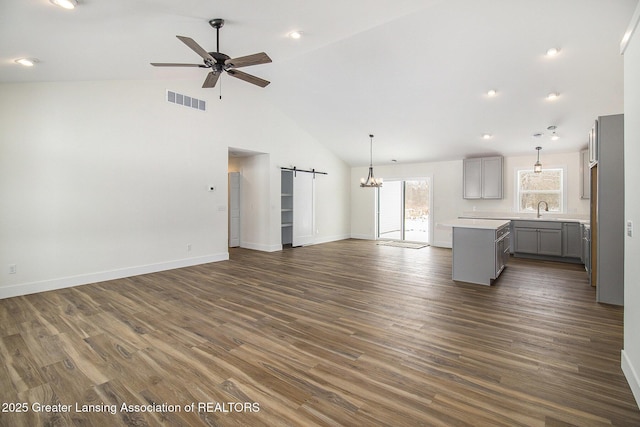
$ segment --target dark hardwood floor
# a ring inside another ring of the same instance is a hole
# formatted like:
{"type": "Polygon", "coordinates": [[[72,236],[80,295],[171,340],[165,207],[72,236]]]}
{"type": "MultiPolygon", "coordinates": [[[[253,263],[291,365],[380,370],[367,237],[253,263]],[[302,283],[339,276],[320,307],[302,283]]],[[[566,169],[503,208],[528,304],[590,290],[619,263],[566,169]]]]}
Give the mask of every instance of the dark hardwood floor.
{"type": "Polygon", "coordinates": [[[437,248],[409,249],[377,245],[370,241],[348,240],[269,253],[234,248],[228,261],[20,297],[0,300],[0,426],[216,426],[309,426],[313,425],[388,426],[640,426],[640,412],[620,369],[620,352],[623,342],[623,308],[595,303],[595,292],[580,265],[513,259],[493,287],[452,282],[450,250],[437,248]]]}

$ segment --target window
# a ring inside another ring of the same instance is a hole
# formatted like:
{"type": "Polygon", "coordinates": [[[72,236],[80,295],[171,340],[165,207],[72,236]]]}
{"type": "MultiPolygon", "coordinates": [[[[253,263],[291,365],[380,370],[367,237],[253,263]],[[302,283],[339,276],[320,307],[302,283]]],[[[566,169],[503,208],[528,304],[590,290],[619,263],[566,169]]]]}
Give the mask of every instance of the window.
{"type": "MultiPolygon", "coordinates": [[[[522,213],[531,212],[536,212],[538,207],[538,202],[544,201],[548,203],[549,212],[564,212],[565,199],[564,168],[550,168],[544,170],[540,173],[534,173],[533,170],[518,170],[516,175],[517,181],[516,195],[517,211],[522,213]]],[[[545,208],[543,203],[540,208],[545,208]]]]}

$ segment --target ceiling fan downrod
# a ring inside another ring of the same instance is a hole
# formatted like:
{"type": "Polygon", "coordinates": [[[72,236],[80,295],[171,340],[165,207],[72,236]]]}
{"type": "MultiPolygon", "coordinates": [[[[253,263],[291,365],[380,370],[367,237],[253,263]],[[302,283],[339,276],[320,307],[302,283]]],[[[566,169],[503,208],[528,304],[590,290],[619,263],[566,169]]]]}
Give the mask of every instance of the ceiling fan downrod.
{"type": "Polygon", "coordinates": [[[216,29],[216,52],[218,53],[220,52],[219,47],[219,31],[222,26],[224,26],[224,19],[218,18],[214,19],[211,19],[209,22],[210,25],[216,29]]]}

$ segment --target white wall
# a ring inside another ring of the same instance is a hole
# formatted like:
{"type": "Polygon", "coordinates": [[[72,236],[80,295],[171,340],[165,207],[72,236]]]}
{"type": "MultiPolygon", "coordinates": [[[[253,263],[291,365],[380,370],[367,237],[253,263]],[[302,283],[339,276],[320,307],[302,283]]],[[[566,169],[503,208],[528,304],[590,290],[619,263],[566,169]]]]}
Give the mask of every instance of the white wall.
{"type": "MultiPolygon", "coordinates": [[[[640,266],[638,262],[640,258],[640,194],[637,189],[640,181],[640,170],[637,166],[640,160],[640,35],[637,28],[635,34],[628,44],[624,54],[624,85],[625,139],[624,155],[625,161],[625,220],[634,222],[634,236],[625,238],[625,269],[624,276],[625,280],[624,295],[625,306],[624,313],[624,349],[622,353],[622,368],[634,394],[636,401],[640,406],[640,334],[637,329],[640,324],[640,266]]],[[[640,9],[639,5],[634,16],[633,25],[637,25],[640,9]]]]}
{"type": "Polygon", "coordinates": [[[229,146],[269,153],[267,189],[259,219],[268,229],[260,229],[256,243],[271,248],[280,245],[279,166],[311,167],[330,172],[319,191],[323,208],[318,210],[318,241],[349,237],[348,167],[270,103],[268,92],[240,82],[228,82],[224,100],[218,100],[216,92],[201,90],[199,82],[179,81],[108,81],[104,82],[14,84],[0,84],[0,298],[194,264],[227,259],[227,179],[229,146]],[[164,98],[166,88],[207,100],[207,112],[202,112],[167,103],[164,98]],[[217,192],[207,192],[208,185],[216,185],[217,192]],[[9,267],[16,264],[16,274],[9,274],[9,267]]]}
{"type": "MultiPolygon", "coordinates": [[[[532,152],[531,156],[505,157],[504,168],[504,198],[500,200],[466,200],[462,198],[463,160],[440,162],[374,166],[375,175],[386,180],[415,178],[432,176],[433,205],[432,210],[434,225],[432,246],[451,247],[451,229],[447,227],[438,227],[438,223],[458,217],[465,212],[477,211],[509,213],[515,210],[514,186],[516,168],[532,167],[536,160],[537,153],[532,152]]],[[[368,167],[352,168],[351,179],[352,204],[351,209],[351,234],[353,238],[375,239],[375,189],[359,187],[360,178],[367,175],[368,167]]],[[[580,199],[580,152],[568,153],[543,154],[540,159],[544,167],[564,166],[567,171],[567,213],[582,215],[589,215],[589,201],[580,199]]]]}

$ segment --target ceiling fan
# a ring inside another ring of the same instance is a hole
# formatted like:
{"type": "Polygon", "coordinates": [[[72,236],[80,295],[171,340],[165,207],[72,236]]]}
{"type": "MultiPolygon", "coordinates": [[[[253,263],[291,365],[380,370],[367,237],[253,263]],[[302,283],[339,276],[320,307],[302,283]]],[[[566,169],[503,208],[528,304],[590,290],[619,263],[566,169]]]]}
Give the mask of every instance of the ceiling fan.
{"type": "Polygon", "coordinates": [[[227,55],[220,52],[219,45],[219,30],[224,24],[224,20],[218,18],[209,20],[209,24],[216,29],[216,52],[208,52],[192,39],[188,37],[177,35],[176,37],[203,58],[203,64],[163,63],[151,63],[152,66],[167,67],[190,67],[209,68],[212,70],[207,76],[203,84],[202,88],[214,88],[221,74],[224,72],[231,76],[261,87],[266,87],[270,82],[255,76],[236,70],[238,68],[272,62],[269,56],[263,52],[236,58],[231,58],[227,55]]]}

